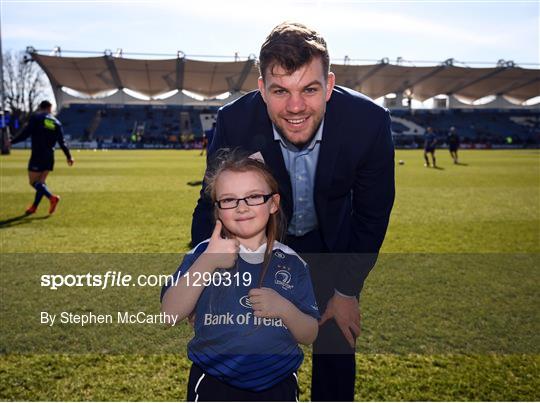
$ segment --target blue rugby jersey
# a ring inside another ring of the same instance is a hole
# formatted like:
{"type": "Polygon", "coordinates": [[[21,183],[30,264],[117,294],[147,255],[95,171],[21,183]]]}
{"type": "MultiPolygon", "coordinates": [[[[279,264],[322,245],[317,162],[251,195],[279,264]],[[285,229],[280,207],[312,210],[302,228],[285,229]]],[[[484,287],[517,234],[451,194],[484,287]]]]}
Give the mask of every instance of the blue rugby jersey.
{"type": "MultiPolygon", "coordinates": [[[[303,359],[303,354],[296,341],[280,319],[255,318],[248,297],[249,290],[258,286],[262,267],[262,262],[266,245],[262,245],[259,250],[252,252],[241,246],[239,256],[235,267],[231,269],[217,269],[217,273],[229,272],[233,279],[232,284],[227,286],[214,283],[205,287],[196,305],[195,335],[188,345],[188,357],[205,372],[233,386],[247,390],[260,391],[269,388],[283,380],[299,368],[303,359]],[[243,281],[248,278],[246,273],[251,274],[250,286],[243,281]]],[[[317,319],[320,318],[307,265],[293,250],[279,242],[275,242],[271,259],[262,286],[273,289],[290,301],[301,311],[317,319]]],[[[209,239],[202,242],[187,254],[174,275],[174,279],[186,274],[193,263],[204,251],[208,245],[209,239]]],[[[161,299],[171,285],[171,283],[162,288],[161,299]]],[[[195,281],[195,277],[190,277],[191,284],[195,281]]]]}
{"type": "Polygon", "coordinates": [[[59,120],[55,118],[52,114],[44,113],[33,114],[25,127],[16,137],[11,140],[12,145],[18,143],[31,137],[32,159],[40,161],[46,160],[54,158],[54,149],[57,141],[67,158],[71,160],[71,154],[65,143],[62,126],[59,120]]]}
{"type": "Polygon", "coordinates": [[[433,148],[436,146],[432,144],[436,138],[434,133],[430,133],[426,132],[424,135],[424,148],[433,148]]]}

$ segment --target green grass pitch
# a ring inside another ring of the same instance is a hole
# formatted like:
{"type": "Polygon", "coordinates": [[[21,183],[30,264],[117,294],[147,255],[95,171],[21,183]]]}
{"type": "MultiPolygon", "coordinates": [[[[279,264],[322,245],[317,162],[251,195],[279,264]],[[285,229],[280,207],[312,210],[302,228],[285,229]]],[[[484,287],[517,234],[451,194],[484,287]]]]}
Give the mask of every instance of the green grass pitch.
{"type": "MultiPolygon", "coordinates": [[[[361,297],[363,332],[358,343],[356,400],[540,400],[540,301],[538,295],[540,280],[540,153],[536,150],[490,151],[460,151],[460,165],[453,165],[447,150],[437,150],[438,163],[443,169],[425,169],[421,151],[397,150],[395,159],[406,162],[396,166],[396,200],[380,260],[368,279],[361,297]]],[[[0,400],[184,400],[189,362],[185,356],[185,343],[191,333],[186,324],[177,329],[151,329],[150,340],[102,327],[75,334],[72,339],[53,330],[54,343],[45,341],[43,327],[16,318],[36,314],[36,303],[47,297],[55,304],[90,309],[96,307],[85,301],[84,290],[79,294],[38,289],[29,259],[52,258],[69,273],[69,259],[110,263],[116,257],[146,259],[148,263],[180,259],[188,249],[191,215],[197,198],[205,160],[197,151],[112,151],[74,150],[75,165],[69,169],[60,151],[56,153],[56,166],[47,183],[62,199],[55,215],[47,216],[48,201],[44,200],[36,215],[26,217],[22,214],[34,197],[25,172],[29,151],[13,150],[11,155],[0,157],[0,208],[1,282],[0,400]],[[80,354],[66,354],[69,348],[96,341],[100,334],[112,345],[130,344],[124,351],[82,349],[80,354]],[[155,349],[144,350],[151,343],[155,349]]],[[[125,296],[129,304],[148,303],[152,310],[158,308],[158,290],[147,288],[125,296]]],[[[301,400],[309,400],[310,352],[306,349],[306,359],[300,370],[301,400]]],[[[99,304],[114,304],[117,294],[110,294],[99,304]]]]}

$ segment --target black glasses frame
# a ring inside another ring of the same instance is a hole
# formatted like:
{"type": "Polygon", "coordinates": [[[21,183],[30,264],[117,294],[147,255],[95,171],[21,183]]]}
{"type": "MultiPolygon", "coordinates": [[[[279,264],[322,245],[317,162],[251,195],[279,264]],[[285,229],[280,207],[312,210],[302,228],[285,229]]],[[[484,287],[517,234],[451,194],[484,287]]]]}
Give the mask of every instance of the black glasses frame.
{"type": "Polygon", "coordinates": [[[240,198],[236,199],[232,198],[226,198],[228,199],[235,200],[236,204],[232,207],[222,207],[221,203],[222,203],[223,200],[219,200],[214,203],[218,208],[223,210],[226,209],[234,209],[238,207],[240,202],[240,201],[244,201],[246,205],[251,206],[263,205],[264,204],[274,195],[277,193],[269,193],[271,194],[261,195],[256,195],[258,196],[262,196],[263,198],[263,202],[261,203],[251,204],[253,203],[248,202],[249,198],[255,195],[251,195],[244,198],[240,198]]]}

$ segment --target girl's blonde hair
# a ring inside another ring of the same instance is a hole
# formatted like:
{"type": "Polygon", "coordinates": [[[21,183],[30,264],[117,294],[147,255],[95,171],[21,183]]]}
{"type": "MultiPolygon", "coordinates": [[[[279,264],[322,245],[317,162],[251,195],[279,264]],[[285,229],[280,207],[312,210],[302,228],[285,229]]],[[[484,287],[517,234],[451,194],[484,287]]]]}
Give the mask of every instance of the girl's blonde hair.
{"type": "MultiPolygon", "coordinates": [[[[233,172],[255,172],[261,176],[270,189],[271,193],[279,194],[279,186],[268,167],[261,161],[250,157],[246,154],[236,150],[231,151],[227,149],[222,149],[217,152],[213,160],[214,164],[205,177],[206,191],[214,204],[214,218],[218,220],[218,208],[215,204],[217,202],[216,185],[220,175],[224,172],[228,171],[233,172]]],[[[280,205],[278,203],[276,212],[270,215],[266,228],[267,245],[264,257],[263,270],[260,277],[259,283],[259,287],[262,287],[262,282],[272,255],[272,252],[275,241],[282,241],[285,220],[283,212],[280,205]]],[[[223,227],[224,236],[231,236],[227,229],[223,227]]]]}

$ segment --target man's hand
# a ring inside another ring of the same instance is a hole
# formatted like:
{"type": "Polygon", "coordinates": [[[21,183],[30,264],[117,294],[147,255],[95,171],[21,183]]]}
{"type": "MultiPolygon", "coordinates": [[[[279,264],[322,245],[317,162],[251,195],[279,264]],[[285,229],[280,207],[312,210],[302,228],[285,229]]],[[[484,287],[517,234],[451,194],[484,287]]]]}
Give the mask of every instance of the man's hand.
{"type": "Polygon", "coordinates": [[[74,164],[74,160],[72,159],[68,159],[67,162],[68,166],[70,166],[70,167],[74,164]]]}
{"type": "Polygon", "coordinates": [[[328,320],[333,318],[352,348],[355,348],[355,340],[360,334],[360,313],[358,300],[355,298],[342,296],[335,292],[333,296],[329,301],[326,309],[319,322],[319,328],[328,320]]]}
{"type": "Polygon", "coordinates": [[[262,288],[255,288],[250,290],[248,294],[251,305],[254,311],[254,316],[264,318],[283,318],[283,315],[289,307],[290,302],[273,289],[264,287],[262,288]]]}
{"type": "Polygon", "coordinates": [[[238,256],[239,250],[239,241],[236,239],[223,239],[221,236],[222,224],[221,220],[217,220],[207,248],[204,253],[211,261],[214,268],[230,268],[234,266],[238,256]]]}

